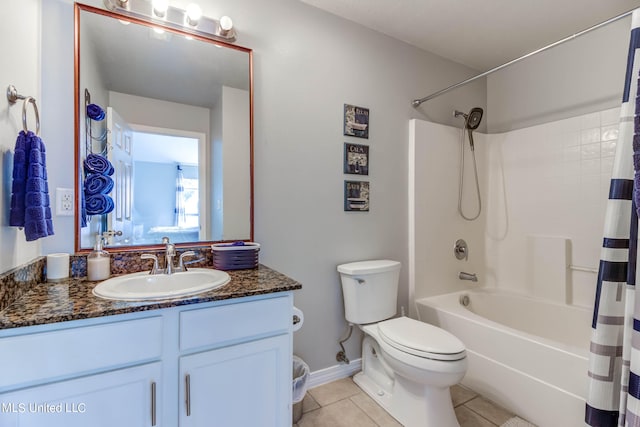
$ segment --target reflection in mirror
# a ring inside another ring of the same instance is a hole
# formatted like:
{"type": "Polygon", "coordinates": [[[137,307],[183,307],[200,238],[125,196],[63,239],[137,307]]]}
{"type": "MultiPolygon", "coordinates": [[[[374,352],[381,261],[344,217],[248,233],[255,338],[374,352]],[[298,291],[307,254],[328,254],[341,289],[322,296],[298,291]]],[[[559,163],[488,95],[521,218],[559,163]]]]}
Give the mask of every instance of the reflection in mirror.
{"type": "Polygon", "coordinates": [[[252,184],[251,50],[167,29],[162,32],[138,19],[124,17],[104,10],[76,4],[76,73],[77,105],[76,154],[79,164],[77,175],[78,202],[76,250],[91,249],[97,233],[114,232],[109,245],[118,248],[136,247],[160,244],[163,236],[168,236],[172,243],[195,243],[236,240],[251,240],[253,236],[252,209],[252,184]]]}

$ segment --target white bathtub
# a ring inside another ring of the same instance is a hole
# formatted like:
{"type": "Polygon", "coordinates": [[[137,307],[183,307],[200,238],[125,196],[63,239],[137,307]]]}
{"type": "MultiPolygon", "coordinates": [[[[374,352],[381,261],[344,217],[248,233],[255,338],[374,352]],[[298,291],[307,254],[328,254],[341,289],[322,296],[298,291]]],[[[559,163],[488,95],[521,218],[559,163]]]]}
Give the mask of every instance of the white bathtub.
{"type": "Polygon", "coordinates": [[[561,427],[584,426],[584,407],[587,388],[588,351],[590,339],[591,310],[542,301],[518,295],[489,290],[475,290],[459,292],[417,300],[416,304],[419,320],[444,328],[460,338],[467,347],[469,367],[462,384],[540,427],[561,427]],[[466,308],[459,302],[463,295],[468,295],[470,303],[466,308]]]}

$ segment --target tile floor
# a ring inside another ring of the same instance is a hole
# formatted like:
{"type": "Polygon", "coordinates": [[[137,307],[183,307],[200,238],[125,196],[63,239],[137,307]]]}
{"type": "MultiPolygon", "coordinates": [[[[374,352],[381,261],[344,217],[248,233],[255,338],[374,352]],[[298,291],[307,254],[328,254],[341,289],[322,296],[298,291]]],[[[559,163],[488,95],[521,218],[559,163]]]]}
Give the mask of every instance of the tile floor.
{"type": "MultiPolygon", "coordinates": [[[[402,426],[379,406],[354,383],[351,378],[345,378],[308,390],[303,402],[303,416],[294,427],[387,427],[402,426]]],[[[461,386],[454,386],[451,390],[452,398],[456,414],[461,427],[494,427],[499,426],[511,419],[514,415],[480,396],[474,392],[461,386]]]]}

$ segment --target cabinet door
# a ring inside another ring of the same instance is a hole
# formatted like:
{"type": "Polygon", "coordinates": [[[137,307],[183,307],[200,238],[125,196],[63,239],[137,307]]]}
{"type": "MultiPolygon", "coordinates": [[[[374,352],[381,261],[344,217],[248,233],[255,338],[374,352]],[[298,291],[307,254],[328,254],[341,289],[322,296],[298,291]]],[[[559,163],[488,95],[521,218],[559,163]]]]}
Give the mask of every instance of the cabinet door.
{"type": "Polygon", "coordinates": [[[188,356],[181,357],[180,364],[181,387],[180,392],[181,409],[180,414],[180,427],[247,427],[251,426],[272,427],[291,426],[291,407],[292,369],[290,339],[289,334],[272,337],[188,356]]]}
{"type": "Polygon", "coordinates": [[[148,426],[161,425],[159,410],[157,420],[154,413],[156,402],[160,402],[160,387],[154,385],[161,379],[161,362],[131,368],[122,369],[106,373],[34,387],[15,392],[0,394],[0,426],[5,427],[140,427],[148,426]]]}

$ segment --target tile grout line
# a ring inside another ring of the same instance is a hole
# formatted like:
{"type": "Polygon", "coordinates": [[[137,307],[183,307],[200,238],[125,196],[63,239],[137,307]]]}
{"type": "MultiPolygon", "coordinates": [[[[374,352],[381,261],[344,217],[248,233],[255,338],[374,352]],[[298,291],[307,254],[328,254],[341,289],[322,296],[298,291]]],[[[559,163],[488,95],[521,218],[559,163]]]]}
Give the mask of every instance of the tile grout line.
{"type": "MultiPolygon", "coordinates": [[[[362,408],[354,401],[353,402],[352,397],[356,396],[358,394],[354,394],[356,395],[350,396],[346,399],[348,399],[359,409],[377,426],[380,427],[380,424],[379,424],[362,408]]],[[[363,392],[361,391],[361,393],[365,393],[363,392]]]]}
{"type": "Polygon", "coordinates": [[[494,426],[499,427],[499,425],[498,425],[470,407],[465,404],[475,399],[480,397],[481,396],[477,396],[472,399],[469,400],[463,404],[461,405],[463,406],[467,409],[469,410],[483,419],[484,419],[494,426]]]}

